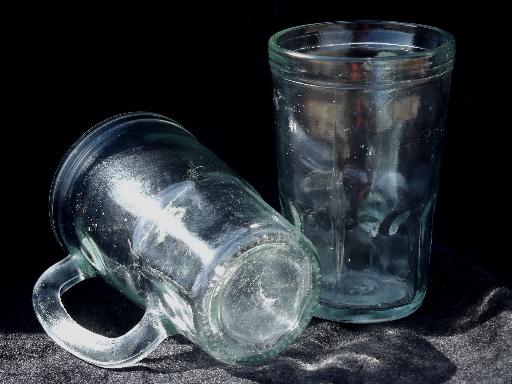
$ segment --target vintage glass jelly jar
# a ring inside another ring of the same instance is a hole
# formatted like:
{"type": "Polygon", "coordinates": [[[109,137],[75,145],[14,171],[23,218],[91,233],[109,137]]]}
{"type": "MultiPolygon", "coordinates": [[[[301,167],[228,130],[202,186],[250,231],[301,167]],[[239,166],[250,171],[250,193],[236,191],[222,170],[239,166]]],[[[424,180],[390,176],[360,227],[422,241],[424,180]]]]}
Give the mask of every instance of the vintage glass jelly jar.
{"type": "Polygon", "coordinates": [[[408,315],[420,306],[426,292],[433,216],[438,187],[442,140],[455,48],[453,37],[449,33],[433,27],[395,22],[362,21],[312,24],[287,29],[272,36],[269,42],[269,61],[273,77],[280,195],[283,213],[315,244],[319,255],[322,275],[320,302],[316,315],[328,319],[361,323],[396,319],[408,315]]]}

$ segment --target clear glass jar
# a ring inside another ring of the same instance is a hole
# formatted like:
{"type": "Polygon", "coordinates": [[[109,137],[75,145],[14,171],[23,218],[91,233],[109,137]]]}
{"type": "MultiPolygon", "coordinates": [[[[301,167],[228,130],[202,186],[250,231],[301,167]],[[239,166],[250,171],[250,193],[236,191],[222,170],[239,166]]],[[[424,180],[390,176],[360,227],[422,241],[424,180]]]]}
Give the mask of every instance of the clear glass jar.
{"type": "Polygon", "coordinates": [[[433,27],[393,22],[362,21],[313,24],[287,29],[272,36],[269,42],[269,60],[273,76],[280,194],[282,211],[315,245],[319,253],[322,276],[320,303],[316,315],[328,319],[360,323],[391,320],[408,315],[420,306],[426,292],[433,216],[438,187],[441,147],[455,48],[453,37],[448,33],[433,27]]]}
{"type": "Polygon", "coordinates": [[[97,365],[116,368],[133,364],[151,352],[168,334],[181,333],[216,358],[227,363],[255,363],[274,356],[295,340],[308,323],[318,299],[319,269],[314,247],[299,231],[261,199],[257,192],[180,125],[163,116],[149,113],[131,113],[112,118],[91,129],[72,147],[61,164],[53,185],[50,201],[51,220],[56,236],[70,256],[48,269],[34,287],[33,301],[37,316],[47,333],[62,347],[83,359],[97,365]],[[146,311],[142,320],[130,332],[117,338],[108,338],[89,331],[73,321],[62,305],[60,295],[74,284],[93,276],[100,276],[146,311]]]}

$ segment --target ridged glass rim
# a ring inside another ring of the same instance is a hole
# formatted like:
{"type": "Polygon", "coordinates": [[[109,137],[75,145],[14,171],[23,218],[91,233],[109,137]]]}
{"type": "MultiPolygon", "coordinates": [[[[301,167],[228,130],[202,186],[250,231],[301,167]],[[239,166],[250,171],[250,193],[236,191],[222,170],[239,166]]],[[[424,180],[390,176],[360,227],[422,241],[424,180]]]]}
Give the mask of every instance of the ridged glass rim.
{"type": "Polygon", "coordinates": [[[52,178],[48,200],[48,211],[51,228],[55,236],[61,247],[66,248],[60,233],[56,225],[56,208],[57,192],[62,182],[62,175],[75,160],[77,153],[82,147],[86,147],[90,141],[98,135],[127,123],[131,123],[144,120],[151,120],[171,124],[181,130],[195,139],[195,136],[174,120],[158,113],[142,111],[134,111],[117,114],[107,118],[95,124],[80,135],[68,149],[60,161],[52,178]]]}
{"type": "Polygon", "coordinates": [[[280,31],[272,35],[269,40],[269,53],[272,53],[296,59],[311,60],[317,60],[331,62],[389,62],[398,61],[442,54],[444,52],[448,53],[446,62],[454,58],[455,46],[455,38],[451,33],[436,27],[421,24],[393,21],[367,20],[356,20],[352,21],[343,21],[323,22],[307,24],[291,27],[280,31]],[[379,26],[388,26],[403,27],[426,30],[437,33],[443,38],[444,42],[437,47],[420,51],[412,52],[399,56],[363,57],[333,56],[320,55],[300,52],[284,48],[278,40],[291,32],[312,27],[320,27],[332,25],[361,25],[368,24],[379,26]]]}

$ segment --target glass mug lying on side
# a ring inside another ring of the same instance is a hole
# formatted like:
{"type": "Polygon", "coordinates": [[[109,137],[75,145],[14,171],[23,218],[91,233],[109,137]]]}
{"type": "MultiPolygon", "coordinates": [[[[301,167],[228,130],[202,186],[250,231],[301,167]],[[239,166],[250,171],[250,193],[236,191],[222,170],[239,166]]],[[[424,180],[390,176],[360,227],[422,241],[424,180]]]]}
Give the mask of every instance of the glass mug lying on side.
{"type": "Polygon", "coordinates": [[[277,128],[279,184],[283,212],[317,247],[322,275],[320,302],[316,315],[327,319],[361,323],[396,319],[410,314],[422,303],[426,290],[433,215],[439,176],[441,147],[455,47],[453,37],[448,33],[432,27],[393,22],[361,21],[312,24],[293,28],[275,34],[269,41],[269,57],[273,78],[277,128]]]}
{"type": "Polygon", "coordinates": [[[51,338],[74,355],[99,366],[117,368],[133,364],[154,350],[169,334],[181,333],[216,358],[226,363],[256,363],[277,354],[293,341],[308,323],[318,299],[319,269],[314,248],[304,236],[262,200],[256,192],[182,127],[166,117],[148,113],[131,113],[112,118],[91,129],[72,147],[61,164],[52,188],[50,214],[55,235],[70,256],[48,269],[37,282],[33,294],[33,304],[40,323],[51,338]],[[142,320],[126,334],[116,338],[107,338],[81,327],[66,312],[60,298],[63,292],[82,280],[99,275],[146,311],[142,320]]]}

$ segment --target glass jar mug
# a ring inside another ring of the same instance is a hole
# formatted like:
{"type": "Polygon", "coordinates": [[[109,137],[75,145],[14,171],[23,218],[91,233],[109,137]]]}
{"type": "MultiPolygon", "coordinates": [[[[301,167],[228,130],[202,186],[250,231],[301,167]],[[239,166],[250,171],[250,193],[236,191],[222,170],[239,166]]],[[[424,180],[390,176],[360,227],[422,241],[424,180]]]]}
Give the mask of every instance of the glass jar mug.
{"type": "Polygon", "coordinates": [[[52,188],[50,213],[55,235],[70,255],[46,271],[37,282],[33,294],[35,312],[44,329],[59,345],[82,359],[100,366],[115,368],[131,365],[151,352],[170,334],[181,333],[216,358],[227,363],[256,363],[275,355],[292,342],[308,323],[318,299],[319,269],[314,247],[302,234],[262,200],[253,189],[182,127],[166,117],[148,113],[131,113],[112,118],[91,129],[70,150],[61,164],[52,188]],[[130,332],[117,338],[108,338],[81,327],[67,313],[60,299],[63,292],[79,282],[99,275],[146,311],[142,319],[130,332]]]}
{"type": "Polygon", "coordinates": [[[453,37],[448,33],[433,27],[393,22],[362,21],[313,24],[287,29],[272,36],[269,42],[269,61],[273,77],[280,195],[283,214],[313,242],[319,254],[322,276],[320,304],[315,315],[328,319],[360,323],[391,320],[408,315],[420,306],[426,291],[433,216],[438,187],[441,147],[455,47],[453,37]]]}

